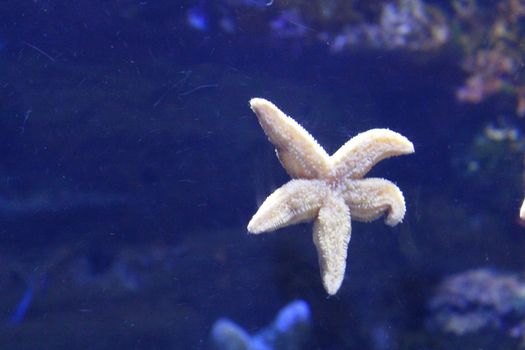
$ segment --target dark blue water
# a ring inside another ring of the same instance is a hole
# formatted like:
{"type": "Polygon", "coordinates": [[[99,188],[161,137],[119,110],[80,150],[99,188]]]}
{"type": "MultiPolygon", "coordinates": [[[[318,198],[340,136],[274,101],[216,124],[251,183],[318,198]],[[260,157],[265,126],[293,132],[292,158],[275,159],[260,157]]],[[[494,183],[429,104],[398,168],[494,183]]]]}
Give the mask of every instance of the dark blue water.
{"type": "Polygon", "coordinates": [[[511,0],[486,2],[482,6],[433,1],[253,1],[244,0],[202,1],[3,0],[0,4],[0,345],[1,349],[441,349],[516,348],[525,338],[523,287],[525,237],[518,213],[522,200],[523,142],[519,102],[524,84],[518,39],[523,31],[523,5],[511,0]],[[392,228],[381,221],[353,222],[345,279],[337,295],[328,297],[322,285],[310,223],[290,226],[268,235],[248,235],[246,225],[267,196],[289,180],[248,103],[253,96],[267,98],[302,125],[331,154],[354,135],[372,128],[388,128],[406,136],[415,145],[415,154],[382,161],[366,176],[389,178],[403,191],[408,211],[402,223],[392,228]],[[248,343],[238,347],[216,344],[216,320],[230,318],[248,343]],[[463,283],[453,292],[447,289],[447,277],[472,270],[493,271],[463,283]],[[479,100],[459,96],[461,87],[484,92],[479,100]],[[507,26],[506,37],[484,33],[501,22],[507,26]],[[299,299],[299,316],[282,308],[299,299]],[[484,78],[475,85],[468,85],[472,76],[484,78]],[[461,328],[479,321],[479,327],[461,328]]]}

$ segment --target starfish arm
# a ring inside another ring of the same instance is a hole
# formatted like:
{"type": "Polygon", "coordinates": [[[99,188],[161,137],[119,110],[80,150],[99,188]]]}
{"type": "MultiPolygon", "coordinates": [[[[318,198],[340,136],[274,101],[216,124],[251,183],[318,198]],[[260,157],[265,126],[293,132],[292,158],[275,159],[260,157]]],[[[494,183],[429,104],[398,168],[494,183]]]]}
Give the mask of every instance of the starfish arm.
{"type": "Polygon", "coordinates": [[[315,220],[313,237],[316,248],[317,248],[322,280],[325,289],[330,295],[334,295],[340,287],[344,278],[346,264],[347,250],[351,235],[350,211],[342,198],[334,195],[329,195],[319,212],[317,219],[315,220]]]}
{"type": "Polygon", "coordinates": [[[407,138],[396,132],[386,129],[372,129],[357,135],[348,141],[333,154],[330,159],[332,166],[330,175],[337,178],[345,177],[354,178],[361,178],[376,164],[380,161],[386,158],[406,154],[414,153],[414,146],[407,138]]]}
{"type": "Polygon", "coordinates": [[[315,218],[321,205],[329,190],[327,186],[323,181],[317,180],[310,180],[298,179],[290,181],[273,192],[263,203],[250,221],[247,228],[249,232],[254,234],[271,231],[294,224],[311,220],[315,218]]]}
{"type": "Polygon", "coordinates": [[[344,184],[345,186],[342,195],[352,214],[352,219],[359,221],[369,222],[381,216],[386,212],[385,223],[390,226],[394,226],[402,221],[406,210],[404,197],[400,189],[393,182],[380,178],[368,178],[356,180],[346,180],[344,184]]]}
{"type": "Polygon", "coordinates": [[[321,147],[311,135],[292,118],[286,115],[272,103],[262,98],[254,98],[250,100],[250,107],[256,114],[260,124],[269,139],[275,147],[277,155],[281,163],[289,175],[293,178],[308,178],[306,179],[318,178],[328,172],[329,168],[329,157],[325,150],[321,147]]]}

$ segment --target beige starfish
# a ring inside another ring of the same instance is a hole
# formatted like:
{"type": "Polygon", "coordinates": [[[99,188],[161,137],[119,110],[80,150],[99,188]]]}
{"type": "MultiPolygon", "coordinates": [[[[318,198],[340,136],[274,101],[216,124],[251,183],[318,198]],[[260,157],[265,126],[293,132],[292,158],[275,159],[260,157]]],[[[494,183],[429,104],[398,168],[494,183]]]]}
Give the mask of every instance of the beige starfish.
{"type": "Polygon", "coordinates": [[[382,178],[363,178],[374,165],[385,158],[414,152],[413,144],[406,137],[387,129],[373,129],[359,134],[348,141],[330,157],[310,134],[293,119],[287,116],[273,104],[265,99],[252,98],[250,104],[267,136],[276,149],[277,156],[287,172],[293,179],[275,191],[266,199],[248,224],[248,231],[255,234],[266,232],[297,223],[314,220],[313,239],[318,252],[321,275],[324,287],[329,294],[334,295],[341,286],[345,273],[347,250],[351,235],[351,219],[359,221],[372,221],[387,212],[385,220],[387,225],[393,226],[402,221],[406,210],[403,194],[395,184],[382,178]]]}

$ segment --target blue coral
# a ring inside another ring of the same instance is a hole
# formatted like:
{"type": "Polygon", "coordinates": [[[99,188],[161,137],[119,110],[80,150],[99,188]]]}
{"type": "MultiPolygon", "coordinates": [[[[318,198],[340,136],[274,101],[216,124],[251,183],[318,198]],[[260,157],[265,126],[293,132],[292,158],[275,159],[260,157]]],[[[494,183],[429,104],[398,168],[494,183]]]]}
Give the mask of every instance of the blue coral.
{"type": "Polygon", "coordinates": [[[301,349],[307,337],[310,326],[311,314],[310,309],[307,303],[301,300],[298,300],[290,303],[280,310],[274,321],[268,327],[253,335],[251,335],[231,320],[224,318],[217,320],[213,326],[211,333],[211,339],[213,344],[217,350],[292,350],[301,349]]]}

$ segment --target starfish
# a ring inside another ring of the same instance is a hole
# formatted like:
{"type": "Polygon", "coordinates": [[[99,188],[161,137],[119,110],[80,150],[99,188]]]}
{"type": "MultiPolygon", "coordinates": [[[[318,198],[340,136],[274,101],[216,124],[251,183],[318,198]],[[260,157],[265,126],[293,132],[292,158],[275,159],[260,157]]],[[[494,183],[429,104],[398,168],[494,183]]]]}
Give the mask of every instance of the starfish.
{"type": "Polygon", "coordinates": [[[405,215],[405,202],[402,192],[394,183],[382,178],[363,178],[376,163],[386,158],[415,152],[413,145],[406,137],[387,129],[372,129],[359,134],[348,141],[331,156],[325,151],[307,131],[293,119],[285,114],[272,103],[262,98],[252,98],[249,103],[270,142],[275,146],[277,157],[292,180],[276,190],[264,201],[247,226],[249,233],[256,234],[273,231],[294,224],[314,220],[313,240],[317,250],[323,285],[329,295],[333,295],[339,290],[345,274],[347,250],[351,235],[351,220],[369,222],[385,214],[385,223],[390,226],[400,223],[405,215]]]}

